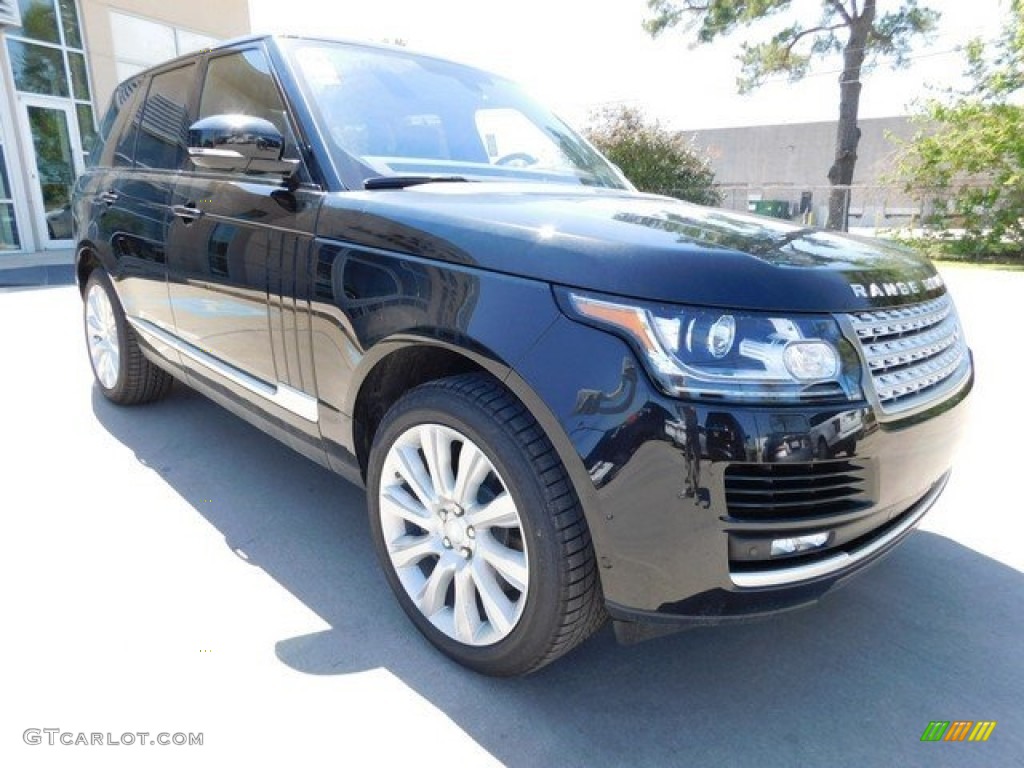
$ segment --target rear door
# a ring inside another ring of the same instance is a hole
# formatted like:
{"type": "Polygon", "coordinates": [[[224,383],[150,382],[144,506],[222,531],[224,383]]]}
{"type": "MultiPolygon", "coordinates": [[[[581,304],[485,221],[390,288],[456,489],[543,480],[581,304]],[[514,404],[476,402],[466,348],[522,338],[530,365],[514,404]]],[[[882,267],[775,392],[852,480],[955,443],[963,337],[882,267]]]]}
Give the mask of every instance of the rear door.
{"type": "MultiPolygon", "coordinates": [[[[279,175],[230,173],[190,167],[174,187],[169,239],[170,296],[178,335],[193,351],[184,362],[192,374],[213,387],[228,390],[233,398],[251,401],[265,416],[305,442],[319,444],[316,391],[312,365],[309,318],[311,244],[322,192],[309,183],[286,186],[279,175]]],[[[238,48],[215,51],[208,59],[196,119],[223,114],[244,114],[270,120],[286,138],[285,157],[300,158],[292,123],[263,45],[250,43],[238,48]]],[[[309,179],[303,168],[298,178],[309,179]]]]}
{"type": "MultiPolygon", "coordinates": [[[[171,197],[178,174],[186,158],[186,134],[192,118],[192,100],[197,68],[195,61],[154,73],[147,84],[144,103],[124,127],[113,152],[113,167],[106,181],[101,183],[98,200],[109,207],[102,218],[114,262],[119,295],[131,321],[140,322],[144,331],[154,327],[173,333],[174,321],[168,301],[167,280],[167,245],[171,197]]],[[[147,338],[159,346],[157,339],[150,334],[147,338]]]]}
{"type": "MultiPolygon", "coordinates": [[[[116,281],[122,279],[113,248],[114,238],[131,228],[127,199],[122,200],[114,190],[123,186],[117,178],[119,174],[129,173],[133,165],[134,149],[143,104],[149,79],[138,78],[122,83],[116,88],[98,131],[98,141],[90,153],[87,170],[77,181],[75,217],[88,229],[76,235],[90,240],[102,263],[116,281]]],[[[162,269],[158,279],[163,283],[162,269]]],[[[118,287],[123,294],[125,285],[118,287]]]]}

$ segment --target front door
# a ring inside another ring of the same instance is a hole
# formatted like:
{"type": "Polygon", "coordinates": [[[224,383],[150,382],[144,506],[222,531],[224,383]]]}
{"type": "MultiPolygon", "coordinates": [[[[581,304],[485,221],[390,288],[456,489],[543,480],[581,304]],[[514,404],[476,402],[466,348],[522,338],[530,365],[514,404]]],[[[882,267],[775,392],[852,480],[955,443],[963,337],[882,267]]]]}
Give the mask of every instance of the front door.
{"type": "MultiPolygon", "coordinates": [[[[228,389],[236,399],[255,400],[270,419],[283,428],[283,439],[301,451],[312,448],[322,457],[313,369],[309,303],[313,231],[323,193],[306,183],[290,189],[279,176],[211,171],[187,166],[175,184],[171,204],[172,219],[167,232],[167,261],[170,300],[177,336],[190,347],[185,362],[190,374],[222,390],[228,389]]],[[[248,43],[239,49],[220,52],[210,57],[199,102],[198,120],[217,115],[243,114],[272,121],[285,138],[285,155],[300,161],[299,146],[265,52],[260,45],[248,43]]],[[[299,180],[308,177],[304,167],[299,167],[299,180]]]]}
{"type": "Polygon", "coordinates": [[[42,248],[72,248],[74,236],[71,209],[71,197],[76,177],[83,167],[83,156],[75,113],[71,105],[61,100],[34,96],[18,96],[23,135],[31,138],[27,148],[26,157],[30,178],[30,193],[33,205],[33,213],[42,248]]]}
{"type": "Polygon", "coordinates": [[[178,337],[204,354],[198,369],[186,362],[198,374],[218,373],[231,379],[232,371],[244,374],[233,381],[243,396],[255,393],[283,410],[267,409],[269,413],[315,441],[319,438],[309,321],[311,258],[314,223],[322,195],[317,191],[302,189],[288,191],[278,179],[238,179],[198,173],[182,174],[173,191],[172,219],[167,234],[169,293],[178,337]]]}

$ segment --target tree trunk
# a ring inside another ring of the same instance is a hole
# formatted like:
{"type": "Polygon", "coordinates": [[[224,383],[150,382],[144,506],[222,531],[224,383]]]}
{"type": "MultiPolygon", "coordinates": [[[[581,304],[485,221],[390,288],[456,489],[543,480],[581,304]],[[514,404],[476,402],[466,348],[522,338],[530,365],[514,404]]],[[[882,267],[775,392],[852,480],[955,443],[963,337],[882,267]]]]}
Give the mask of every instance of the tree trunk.
{"type": "Polygon", "coordinates": [[[850,187],[853,181],[860,135],[858,124],[859,103],[862,86],[860,78],[868,41],[875,20],[876,0],[866,0],[861,14],[853,17],[848,40],[843,53],[844,65],[840,80],[840,107],[836,143],[835,160],[828,173],[828,178],[832,186],[830,194],[827,229],[845,231],[847,227],[851,192],[850,187]]]}

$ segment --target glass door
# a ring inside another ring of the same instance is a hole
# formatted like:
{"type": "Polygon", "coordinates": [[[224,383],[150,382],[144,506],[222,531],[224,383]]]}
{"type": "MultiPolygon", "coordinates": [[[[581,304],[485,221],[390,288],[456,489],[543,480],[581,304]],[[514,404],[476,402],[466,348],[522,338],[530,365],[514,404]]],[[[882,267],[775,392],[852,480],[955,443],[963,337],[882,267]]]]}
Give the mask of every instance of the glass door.
{"type": "Polygon", "coordinates": [[[21,242],[15,216],[15,207],[14,194],[10,186],[4,150],[4,145],[0,142],[0,256],[6,251],[17,251],[21,249],[21,242]]]}
{"type": "Polygon", "coordinates": [[[33,213],[43,248],[73,248],[73,229],[71,209],[71,197],[76,177],[82,168],[82,153],[77,124],[73,106],[64,101],[42,97],[19,96],[23,136],[29,137],[26,161],[29,171],[33,213]]]}

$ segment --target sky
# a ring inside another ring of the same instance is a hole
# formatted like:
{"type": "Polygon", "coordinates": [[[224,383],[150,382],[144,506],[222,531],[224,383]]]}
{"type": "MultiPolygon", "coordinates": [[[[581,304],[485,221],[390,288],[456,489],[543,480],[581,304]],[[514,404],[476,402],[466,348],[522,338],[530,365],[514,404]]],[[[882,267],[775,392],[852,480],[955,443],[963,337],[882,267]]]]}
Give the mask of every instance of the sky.
{"type": "MultiPolygon", "coordinates": [[[[411,50],[435,54],[511,77],[577,127],[585,123],[591,111],[603,105],[621,103],[637,106],[668,127],[679,130],[833,120],[838,110],[838,59],[817,62],[810,76],[795,84],[779,78],[748,95],[736,94],[739,65],[735,58],[743,41],[757,41],[778,30],[779,22],[769,22],[695,49],[683,30],[671,30],[655,41],[640,26],[647,13],[645,0],[286,0],[249,0],[253,31],[326,35],[369,41],[403,40],[411,50]]],[[[860,115],[865,118],[905,114],[932,89],[955,85],[963,68],[963,56],[955,49],[972,36],[993,41],[998,35],[1007,0],[919,0],[919,4],[943,13],[933,38],[916,46],[909,70],[895,72],[884,65],[864,78],[860,115]]],[[[821,0],[794,0],[815,14],[821,0]]],[[[895,0],[879,0],[880,12],[899,5],[895,0]]]]}

